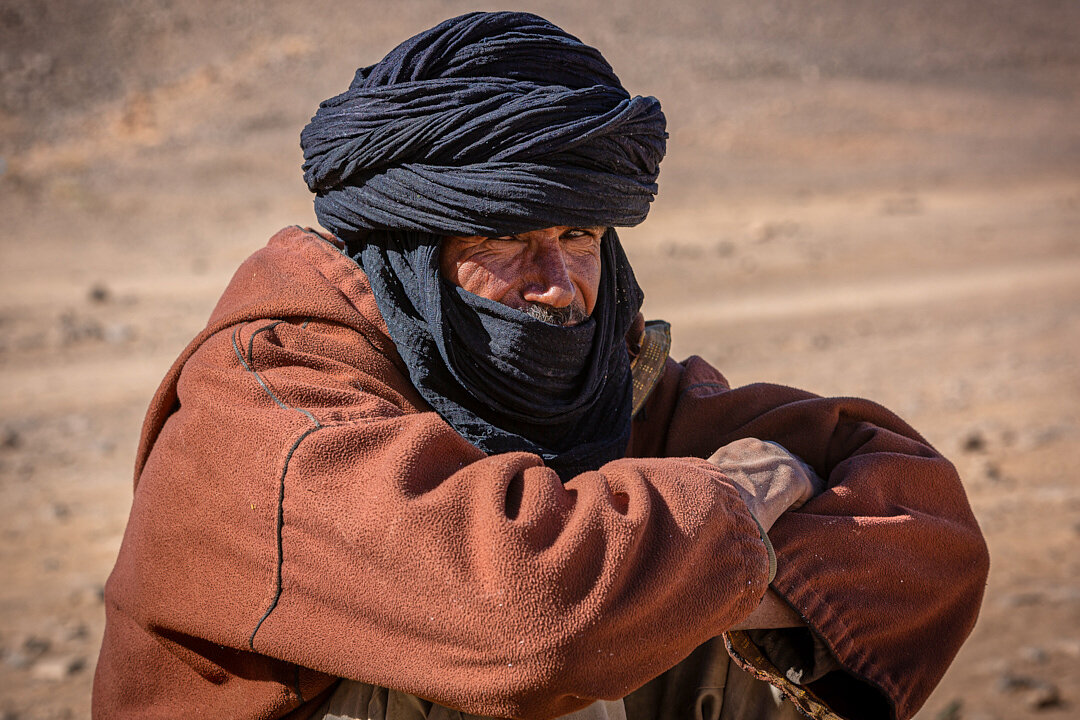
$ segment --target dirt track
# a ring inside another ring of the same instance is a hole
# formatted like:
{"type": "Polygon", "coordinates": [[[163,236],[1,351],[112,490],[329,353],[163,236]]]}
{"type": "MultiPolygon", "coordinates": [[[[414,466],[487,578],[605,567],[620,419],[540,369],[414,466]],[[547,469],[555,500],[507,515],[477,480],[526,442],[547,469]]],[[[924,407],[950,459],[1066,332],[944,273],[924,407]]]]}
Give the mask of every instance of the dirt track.
{"type": "MultiPolygon", "coordinates": [[[[991,548],[993,569],[980,623],[921,718],[1074,717],[1080,707],[1080,487],[1080,236],[1080,6],[1069,2],[909,2],[897,7],[837,0],[829,3],[684,3],[670,9],[632,1],[599,18],[572,3],[538,2],[532,8],[603,49],[630,90],[661,97],[672,133],[659,198],[648,222],[622,235],[647,296],[646,314],[673,321],[677,357],[696,352],[717,363],[735,385],[767,379],[830,394],[871,396],[900,413],[958,465],[991,548]]],[[[0,713],[6,719],[88,717],[90,681],[103,623],[100,590],[114,559],[130,502],[132,460],[142,414],[159,378],[208,314],[235,266],[281,226],[314,222],[299,169],[298,133],[320,100],[344,89],[356,65],[374,62],[397,41],[471,6],[403,0],[387,18],[381,5],[238,3],[148,2],[4,2],[0,9],[0,206],[8,223],[0,244],[0,569],[0,713]]]]}

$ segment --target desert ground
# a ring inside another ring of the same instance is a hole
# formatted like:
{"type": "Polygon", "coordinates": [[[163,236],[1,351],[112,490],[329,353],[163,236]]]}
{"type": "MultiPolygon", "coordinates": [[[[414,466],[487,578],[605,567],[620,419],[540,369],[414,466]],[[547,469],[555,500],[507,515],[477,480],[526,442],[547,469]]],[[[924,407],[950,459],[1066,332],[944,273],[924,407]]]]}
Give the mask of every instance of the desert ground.
{"type": "MultiPolygon", "coordinates": [[[[1069,1],[760,2],[745,0],[599,4],[537,0],[527,6],[602,49],[630,91],[662,99],[671,136],[650,220],[621,234],[647,295],[645,313],[674,323],[674,355],[700,354],[719,366],[735,386],[764,379],[832,395],[869,396],[898,412],[957,464],[991,550],[992,570],[978,625],[919,718],[939,720],[1077,717],[1080,713],[1080,315],[1080,4],[1069,1]]],[[[315,223],[300,169],[299,132],[320,101],[345,89],[356,67],[375,62],[399,41],[448,17],[485,6],[450,1],[210,3],[206,0],[0,0],[0,343],[0,716],[3,720],[89,717],[91,682],[104,622],[101,593],[122,537],[132,494],[132,464],[143,413],[161,376],[206,318],[237,265],[283,225],[315,223]]]]}

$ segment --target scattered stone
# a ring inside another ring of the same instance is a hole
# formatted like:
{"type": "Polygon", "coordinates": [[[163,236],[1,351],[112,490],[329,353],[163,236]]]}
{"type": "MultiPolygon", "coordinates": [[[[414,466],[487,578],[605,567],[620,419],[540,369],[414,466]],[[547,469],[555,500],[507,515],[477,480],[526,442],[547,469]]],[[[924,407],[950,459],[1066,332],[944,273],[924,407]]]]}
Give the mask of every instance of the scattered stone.
{"type": "Polygon", "coordinates": [[[95,283],[88,291],[87,297],[91,302],[99,304],[105,303],[110,299],[111,295],[108,287],[101,283],[95,283]]]}
{"type": "Polygon", "coordinates": [[[1043,648],[1036,646],[1025,646],[1020,652],[1022,658],[1031,663],[1042,664],[1046,662],[1049,658],[1049,653],[1043,648]]]}
{"type": "Polygon", "coordinates": [[[1016,675],[1006,670],[999,678],[997,686],[999,691],[1005,693],[1015,693],[1033,688],[1035,684],[1035,680],[1029,677],[1020,675],[1016,675]]]}
{"type": "Polygon", "coordinates": [[[962,445],[962,451],[970,453],[981,452],[986,449],[986,440],[980,430],[972,430],[964,439],[962,445]]]}
{"type": "Polygon", "coordinates": [[[16,449],[21,445],[22,439],[20,434],[16,429],[9,427],[5,427],[0,432],[0,446],[4,449],[16,449]]]}
{"type": "Polygon", "coordinates": [[[1001,601],[1002,604],[1008,607],[1030,606],[1044,603],[1047,599],[1045,593],[1038,591],[1022,591],[1020,592],[1012,593],[1004,597],[1001,601]]]}
{"type": "Polygon", "coordinates": [[[22,644],[22,650],[35,659],[41,656],[51,648],[51,641],[47,638],[31,635],[26,638],[22,644]]]}
{"type": "Polygon", "coordinates": [[[674,258],[683,258],[692,259],[699,258],[702,254],[703,249],[701,246],[689,243],[684,243],[670,242],[664,246],[664,251],[667,256],[674,258]]]}
{"type": "Polygon", "coordinates": [[[1027,698],[1027,703],[1033,710],[1045,710],[1060,707],[1063,703],[1059,688],[1052,683],[1046,682],[1040,682],[1032,691],[1027,698]]]}
{"type": "Polygon", "coordinates": [[[135,334],[134,330],[129,324],[123,323],[115,323],[109,325],[104,328],[102,337],[105,342],[113,345],[126,343],[134,338],[135,334]]]}
{"type": "Polygon", "coordinates": [[[731,257],[735,252],[735,245],[729,241],[718,241],[714,244],[713,249],[715,254],[721,257],[731,257]]]}
{"type": "Polygon", "coordinates": [[[50,649],[51,644],[48,639],[31,635],[24,640],[19,647],[6,653],[4,659],[7,665],[15,669],[25,669],[33,666],[36,661],[50,649]]]}
{"type": "Polygon", "coordinates": [[[1032,450],[1040,448],[1053,443],[1069,435],[1071,427],[1060,425],[1051,426],[1031,429],[1022,435],[1018,444],[1023,450],[1032,450]]]}
{"type": "Polygon", "coordinates": [[[35,679],[45,681],[60,681],[68,678],[83,671],[87,666],[87,658],[80,656],[66,656],[57,658],[52,658],[36,663],[31,670],[31,676],[35,679]]]}
{"type": "Polygon", "coordinates": [[[1002,474],[999,465],[992,461],[987,461],[982,468],[982,474],[989,480],[993,482],[998,482],[1002,480],[1002,474]]]}
{"type": "Polygon", "coordinates": [[[755,243],[767,243],[779,238],[787,238],[792,237],[798,233],[799,225],[792,221],[768,221],[750,225],[749,232],[751,241],[755,243]]]}
{"type": "Polygon", "coordinates": [[[962,714],[963,703],[961,699],[952,699],[937,715],[935,720],[961,720],[962,714]]]}
{"type": "Polygon", "coordinates": [[[999,691],[1006,693],[1024,693],[1024,703],[1033,710],[1044,710],[1060,707],[1063,702],[1059,688],[1053,683],[1040,679],[1006,672],[999,678],[998,687],[999,691]]]}
{"type": "Polygon", "coordinates": [[[89,637],[90,632],[88,626],[82,622],[75,621],[65,626],[64,631],[64,636],[65,640],[76,641],[84,640],[89,637]]]}
{"type": "Polygon", "coordinates": [[[69,311],[60,316],[60,335],[62,344],[66,345],[89,341],[102,340],[104,333],[104,329],[98,321],[90,318],[82,318],[69,311]]]}
{"type": "Polygon", "coordinates": [[[73,607],[101,605],[104,601],[104,586],[100,584],[88,584],[71,590],[69,594],[69,606],[73,607]]]}

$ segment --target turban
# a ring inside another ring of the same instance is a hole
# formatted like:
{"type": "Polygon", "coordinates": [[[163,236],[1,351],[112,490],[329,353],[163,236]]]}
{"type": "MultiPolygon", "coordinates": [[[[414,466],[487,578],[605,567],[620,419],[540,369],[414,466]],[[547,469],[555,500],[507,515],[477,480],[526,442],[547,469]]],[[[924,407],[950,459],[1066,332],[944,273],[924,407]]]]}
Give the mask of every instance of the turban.
{"type": "Polygon", "coordinates": [[[445,235],[506,234],[559,225],[632,226],[644,220],[657,189],[656,180],[665,148],[665,118],[655,97],[630,97],[600,53],[542,18],[524,12],[471,13],[447,21],[404,42],[375,65],[359,69],[347,92],[323,102],[301,136],[306,184],[316,195],[315,212],[322,225],[340,236],[376,228],[425,231],[445,235]]]}
{"type": "Polygon", "coordinates": [[[447,21],[402,43],[377,64],[358,70],[347,92],[323,102],[301,136],[306,184],[316,194],[315,209],[319,222],[346,242],[349,253],[365,271],[390,334],[420,395],[467,440],[486,452],[530,451],[538,454],[565,479],[623,455],[629,438],[632,385],[625,337],[643,299],[612,226],[638,224],[648,213],[665,147],[665,121],[656,98],[630,97],[599,52],[534,14],[501,12],[468,14],[447,21]],[[439,276],[439,241],[445,235],[505,235],[554,226],[608,226],[601,242],[601,276],[596,305],[589,319],[575,327],[556,327],[454,286],[439,276]]]}

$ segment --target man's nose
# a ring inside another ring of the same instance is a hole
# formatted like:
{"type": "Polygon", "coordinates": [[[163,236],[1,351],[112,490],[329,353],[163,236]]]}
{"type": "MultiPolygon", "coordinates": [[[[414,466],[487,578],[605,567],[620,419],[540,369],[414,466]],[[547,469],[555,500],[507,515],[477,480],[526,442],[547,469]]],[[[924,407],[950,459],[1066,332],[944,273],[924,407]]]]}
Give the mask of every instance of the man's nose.
{"type": "Polygon", "coordinates": [[[531,259],[531,266],[522,293],[523,299],[529,302],[537,302],[559,308],[568,306],[573,302],[576,292],[575,288],[570,278],[564,255],[564,251],[557,238],[550,240],[546,239],[538,243],[531,259]]]}

